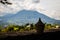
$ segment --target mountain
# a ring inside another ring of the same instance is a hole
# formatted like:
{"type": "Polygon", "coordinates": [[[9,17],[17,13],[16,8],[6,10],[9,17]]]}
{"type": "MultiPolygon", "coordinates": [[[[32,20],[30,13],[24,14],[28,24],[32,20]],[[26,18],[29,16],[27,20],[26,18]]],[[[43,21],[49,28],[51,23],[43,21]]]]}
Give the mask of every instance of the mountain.
{"type": "Polygon", "coordinates": [[[7,20],[8,19],[11,17],[12,17],[13,14],[8,14],[4,16],[1,16],[0,19],[0,24],[9,24],[6,22],[7,20]]]}
{"type": "Polygon", "coordinates": [[[21,11],[17,12],[19,13],[14,14],[10,14],[6,15],[1,18],[3,23],[10,23],[8,24],[12,23],[10,24],[16,24],[20,25],[28,23],[36,23],[40,17],[41,19],[45,24],[45,22],[48,23],[55,23],[60,24],[60,20],[53,19],[43,14],[36,11],[27,10],[23,10],[21,11]]]}

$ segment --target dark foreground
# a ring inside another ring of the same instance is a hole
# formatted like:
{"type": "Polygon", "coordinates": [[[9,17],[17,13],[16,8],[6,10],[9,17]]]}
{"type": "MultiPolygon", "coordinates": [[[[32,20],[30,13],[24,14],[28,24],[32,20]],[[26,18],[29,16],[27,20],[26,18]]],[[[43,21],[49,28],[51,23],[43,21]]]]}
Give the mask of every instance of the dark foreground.
{"type": "Polygon", "coordinates": [[[60,40],[60,31],[56,31],[58,32],[50,32],[44,33],[40,35],[38,34],[34,34],[22,36],[8,36],[4,38],[0,38],[1,40],[5,39],[3,40],[10,40],[8,39],[13,40],[50,40],[48,39],[53,40],[60,40]]]}

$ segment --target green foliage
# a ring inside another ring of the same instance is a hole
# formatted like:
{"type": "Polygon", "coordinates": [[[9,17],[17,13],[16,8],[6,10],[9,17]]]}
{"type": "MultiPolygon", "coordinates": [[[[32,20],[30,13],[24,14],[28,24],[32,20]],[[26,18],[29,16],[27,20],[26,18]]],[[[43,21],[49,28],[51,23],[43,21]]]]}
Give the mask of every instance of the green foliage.
{"type": "Polygon", "coordinates": [[[49,29],[47,30],[51,29],[56,28],[57,25],[60,26],[57,24],[45,24],[45,30],[49,29]]]}
{"type": "Polygon", "coordinates": [[[25,29],[20,29],[20,32],[23,32],[24,30],[25,29]]]}
{"type": "MultiPolygon", "coordinates": [[[[35,25],[31,24],[27,24],[23,26],[24,25],[18,26],[20,25],[15,25],[11,24],[6,27],[2,29],[1,28],[1,32],[14,32],[18,31],[22,32],[25,31],[29,31],[35,29],[35,25]],[[26,27],[29,25],[30,25],[30,27],[26,27]]],[[[0,27],[2,27],[1,25],[0,27]]]]}
{"type": "MultiPolygon", "coordinates": [[[[20,25],[22,26],[16,25],[11,24],[6,27],[2,29],[2,28],[4,26],[0,25],[0,32],[12,32],[21,31],[19,32],[27,31],[36,30],[36,28],[35,24],[31,24],[27,23],[26,25],[20,25]],[[26,27],[29,25],[30,25],[30,27],[26,27]]],[[[45,23],[45,30],[53,28],[56,28],[54,27],[58,24],[52,24],[54,25],[45,23]]]]}

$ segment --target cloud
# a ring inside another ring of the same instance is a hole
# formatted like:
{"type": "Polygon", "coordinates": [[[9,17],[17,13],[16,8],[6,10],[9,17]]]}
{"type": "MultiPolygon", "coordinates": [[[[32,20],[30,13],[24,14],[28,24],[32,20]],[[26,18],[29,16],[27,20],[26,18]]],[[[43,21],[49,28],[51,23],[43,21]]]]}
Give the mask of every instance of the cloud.
{"type": "Polygon", "coordinates": [[[50,17],[55,19],[60,20],[60,0],[10,0],[8,1],[12,3],[12,5],[4,5],[0,3],[0,16],[3,16],[10,13],[13,14],[15,14],[19,11],[24,9],[27,10],[34,10],[46,15],[50,17]]]}

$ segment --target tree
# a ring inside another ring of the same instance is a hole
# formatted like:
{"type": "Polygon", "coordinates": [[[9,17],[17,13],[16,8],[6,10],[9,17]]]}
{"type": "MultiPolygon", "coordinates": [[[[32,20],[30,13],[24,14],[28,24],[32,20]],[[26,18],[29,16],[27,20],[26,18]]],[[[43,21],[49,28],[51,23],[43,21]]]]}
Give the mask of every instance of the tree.
{"type": "Polygon", "coordinates": [[[29,24],[28,22],[25,26],[25,27],[29,25],[29,24]]]}
{"type": "Polygon", "coordinates": [[[44,32],[45,24],[41,21],[40,17],[38,21],[35,25],[36,27],[36,29],[38,34],[42,34],[44,32]]]}
{"type": "Polygon", "coordinates": [[[8,31],[13,31],[15,29],[12,27],[8,27],[8,31]]]}
{"type": "Polygon", "coordinates": [[[31,24],[31,28],[32,30],[34,26],[32,25],[34,24],[31,24]]]}

